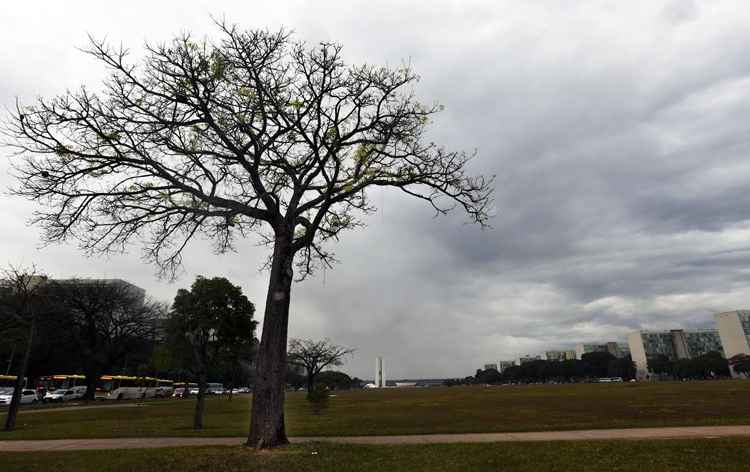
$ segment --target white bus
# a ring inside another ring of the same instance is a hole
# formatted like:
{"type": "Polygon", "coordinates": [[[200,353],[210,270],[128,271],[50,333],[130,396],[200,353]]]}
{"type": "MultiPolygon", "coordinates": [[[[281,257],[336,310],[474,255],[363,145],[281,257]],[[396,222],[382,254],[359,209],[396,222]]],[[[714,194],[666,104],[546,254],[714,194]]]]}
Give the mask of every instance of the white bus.
{"type": "Polygon", "coordinates": [[[156,397],[159,386],[159,379],[148,377],[141,377],[114,375],[103,375],[100,380],[103,390],[109,399],[121,400],[134,399],[147,399],[156,397]]]}
{"type": "Polygon", "coordinates": [[[208,382],[206,387],[206,391],[205,393],[209,395],[213,394],[218,395],[222,395],[225,393],[224,388],[222,383],[214,383],[208,382]]]}
{"type": "Polygon", "coordinates": [[[154,395],[159,398],[168,398],[172,396],[175,389],[173,380],[163,379],[157,379],[157,389],[154,395]]]}

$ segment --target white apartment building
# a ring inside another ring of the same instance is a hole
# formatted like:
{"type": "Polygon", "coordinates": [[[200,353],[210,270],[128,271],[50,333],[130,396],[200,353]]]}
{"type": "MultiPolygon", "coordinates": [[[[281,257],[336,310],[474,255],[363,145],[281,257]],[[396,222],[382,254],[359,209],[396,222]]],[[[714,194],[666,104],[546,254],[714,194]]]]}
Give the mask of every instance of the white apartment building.
{"type": "MultiPolygon", "coordinates": [[[[727,359],[739,354],[746,354],[750,355],[750,310],[736,310],[728,312],[718,313],[714,315],[722,345],[727,359]]],[[[732,370],[733,377],[740,376],[732,370]]]]}
{"type": "Polygon", "coordinates": [[[643,379],[649,376],[648,360],[657,356],[664,356],[670,360],[689,359],[714,351],[724,354],[718,331],[713,329],[686,330],[675,329],[667,331],[638,331],[628,335],[628,341],[633,362],[636,364],[638,378],[643,379]]]}

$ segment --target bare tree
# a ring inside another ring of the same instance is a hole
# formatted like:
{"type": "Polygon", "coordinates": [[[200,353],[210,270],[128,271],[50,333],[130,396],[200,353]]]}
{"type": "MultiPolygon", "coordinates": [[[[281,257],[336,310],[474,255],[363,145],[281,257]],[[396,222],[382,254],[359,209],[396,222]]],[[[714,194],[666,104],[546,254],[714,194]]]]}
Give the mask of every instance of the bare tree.
{"type": "Polygon", "coordinates": [[[332,344],[328,339],[320,341],[297,339],[291,339],[289,345],[288,360],[290,364],[296,365],[305,368],[307,375],[307,388],[308,396],[313,390],[316,376],[327,367],[342,365],[342,361],[345,356],[354,352],[354,349],[350,349],[332,344]]]}
{"type": "Polygon", "coordinates": [[[152,343],[155,335],[155,323],[158,318],[166,315],[166,309],[161,304],[144,299],[145,294],[141,289],[121,280],[113,279],[70,279],[49,281],[47,289],[52,305],[65,326],[74,345],[72,347],[79,356],[86,379],[87,388],[84,400],[94,400],[98,379],[119,361],[145,343],[152,343]]]}
{"type": "Polygon", "coordinates": [[[16,381],[4,428],[5,431],[12,431],[15,426],[18,411],[20,404],[20,397],[26,376],[37,329],[38,317],[44,297],[44,288],[48,277],[39,274],[35,268],[25,269],[10,266],[2,271],[0,278],[0,326],[4,335],[13,331],[17,336],[21,331],[25,331],[25,352],[16,374],[16,381]]]}
{"type": "Polygon", "coordinates": [[[260,448],[287,443],[283,418],[284,385],[290,293],[296,266],[298,279],[335,260],[326,243],[337,239],[343,230],[361,227],[362,216],[375,210],[366,192],[374,187],[392,187],[423,201],[441,215],[458,206],[477,224],[488,224],[493,179],[469,176],[466,169],[472,155],[447,150],[424,139],[429,119],[442,107],[422,105],[410,89],[419,77],[408,67],[347,66],[342,59],[340,44],[324,43],[313,46],[291,40],[289,32],[247,31],[219,22],[220,38],[217,42],[195,41],[188,33],[167,44],[146,45],[147,54],[138,66],[128,60],[128,51],[93,40],[88,52],[112,71],[99,94],[83,89],[29,105],[19,105],[4,131],[23,158],[14,166],[20,184],[14,193],[47,205],[32,220],[43,227],[46,241],[77,240],[86,252],[122,251],[136,237],[144,242],[145,257],[167,274],[174,274],[189,241],[201,233],[214,241],[217,252],[232,250],[234,241],[252,232],[273,249],[266,265],[270,270],[248,444],[260,448]]]}

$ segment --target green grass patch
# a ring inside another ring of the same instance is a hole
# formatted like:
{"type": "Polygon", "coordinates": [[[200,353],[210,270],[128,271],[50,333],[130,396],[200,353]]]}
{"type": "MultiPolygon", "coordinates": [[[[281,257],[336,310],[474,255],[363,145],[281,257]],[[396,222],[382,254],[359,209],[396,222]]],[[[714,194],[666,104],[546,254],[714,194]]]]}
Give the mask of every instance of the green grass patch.
{"type": "MultiPolygon", "coordinates": [[[[409,434],[535,431],[643,427],[750,424],[750,381],[690,382],[513,386],[367,390],[339,392],[328,403],[328,407],[316,414],[300,391],[287,394],[286,409],[287,433],[294,436],[394,435],[409,434]]],[[[178,436],[243,436],[248,433],[250,396],[237,396],[230,403],[226,398],[210,397],[206,406],[205,429],[198,433],[191,429],[194,400],[168,400],[147,402],[142,405],[66,411],[61,409],[20,413],[16,432],[0,433],[0,439],[37,439],[178,436]]]]}
{"type": "Polygon", "coordinates": [[[747,470],[750,459],[750,439],[728,439],[645,441],[612,441],[435,445],[379,446],[321,444],[298,445],[271,452],[257,452],[241,447],[205,447],[127,450],[14,453],[0,453],[0,462],[3,472],[41,470],[86,472],[115,471],[160,472],[176,470],[181,472],[219,470],[226,472],[233,471],[293,472],[298,471],[415,471],[445,472],[452,471],[482,471],[533,472],[560,471],[597,472],[601,471],[634,472],[715,472],[747,470]]]}

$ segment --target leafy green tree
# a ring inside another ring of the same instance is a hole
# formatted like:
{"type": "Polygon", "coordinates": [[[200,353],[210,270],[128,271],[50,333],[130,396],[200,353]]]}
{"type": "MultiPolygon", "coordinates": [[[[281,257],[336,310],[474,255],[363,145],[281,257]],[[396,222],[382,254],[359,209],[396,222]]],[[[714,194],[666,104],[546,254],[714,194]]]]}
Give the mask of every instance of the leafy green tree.
{"type": "Polygon", "coordinates": [[[689,359],[681,359],[674,362],[673,369],[674,376],[681,379],[706,379],[720,377],[726,377],[730,376],[729,363],[719,352],[713,351],[697,357],[689,359]]]}
{"type": "Polygon", "coordinates": [[[502,379],[501,374],[495,369],[486,369],[484,370],[478,369],[475,375],[475,382],[482,384],[492,384],[499,383],[502,379]]]}
{"type": "Polygon", "coordinates": [[[674,362],[664,355],[657,355],[648,358],[647,363],[649,371],[660,376],[672,376],[674,372],[675,366],[674,362]]]}
{"type": "Polygon", "coordinates": [[[220,362],[222,356],[238,346],[244,346],[253,342],[256,323],[253,319],[255,307],[242,292],[241,288],[232,284],[225,278],[220,277],[210,278],[198,277],[191,286],[190,290],[180,289],[175,297],[167,327],[178,346],[189,346],[193,359],[193,369],[199,385],[193,425],[196,430],[202,429],[208,371],[211,364],[220,362]]]}
{"type": "Polygon", "coordinates": [[[617,358],[609,352],[600,351],[587,353],[582,355],[581,359],[585,364],[586,372],[589,377],[594,377],[599,378],[609,376],[609,369],[610,363],[617,358]]]}
{"type": "Polygon", "coordinates": [[[608,377],[620,377],[627,381],[636,377],[636,367],[629,355],[622,358],[610,359],[608,366],[608,377]]]}
{"type": "Polygon", "coordinates": [[[699,368],[703,374],[704,378],[729,377],[730,375],[729,362],[720,352],[715,351],[711,351],[696,358],[699,368]]]}
{"type": "Polygon", "coordinates": [[[494,179],[469,175],[470,153],[449,151],[427,139],[429,119],[442,107],[420,103],[411,89],[419,77],[407,66],[392,68],[369,65],[349,66],[342,59],[341,46],[331,43],[308,44],[293,41],[287,31],[244,30],[219,22],[221,37],[217,42],[195,41],[188,33],[167,44],[147,45],[147,53],[139,65],[130,62],[127,50],[93,40],[89,53],[112,71],[102,87],[85,88],[17,107],[5,132],[24,160],[16,165],[19,186],[14,193],[46,205],[33,220],[43,227],[45,241],[77,240],[87,252],[120,251],[135,239],[143,241],[147,258],[169,275],[181,265],[183,250],[195,237],[206,236],[215,242],[218,253],[233,249],[235,240],[253,234],[273,248],[268,261],[269,277],[248,444],[259,449],[287,443],[283,411],[289,308],[292,282],[335,260],[329,247],[344,231],[363,227],[363,217],[376,210],[367,195],[372,188],[393,188],[422,201],[440,215],[458,207],[474,224],[488,225],[494,179]]]}
{"type": "Polygon", "coordinates": [[[317,377],[316,384],[320,384],[324,386],[329,390],[347,390],[353,387],[353,379],[346,373],[330,370],[320,372],[317,377]]]}

